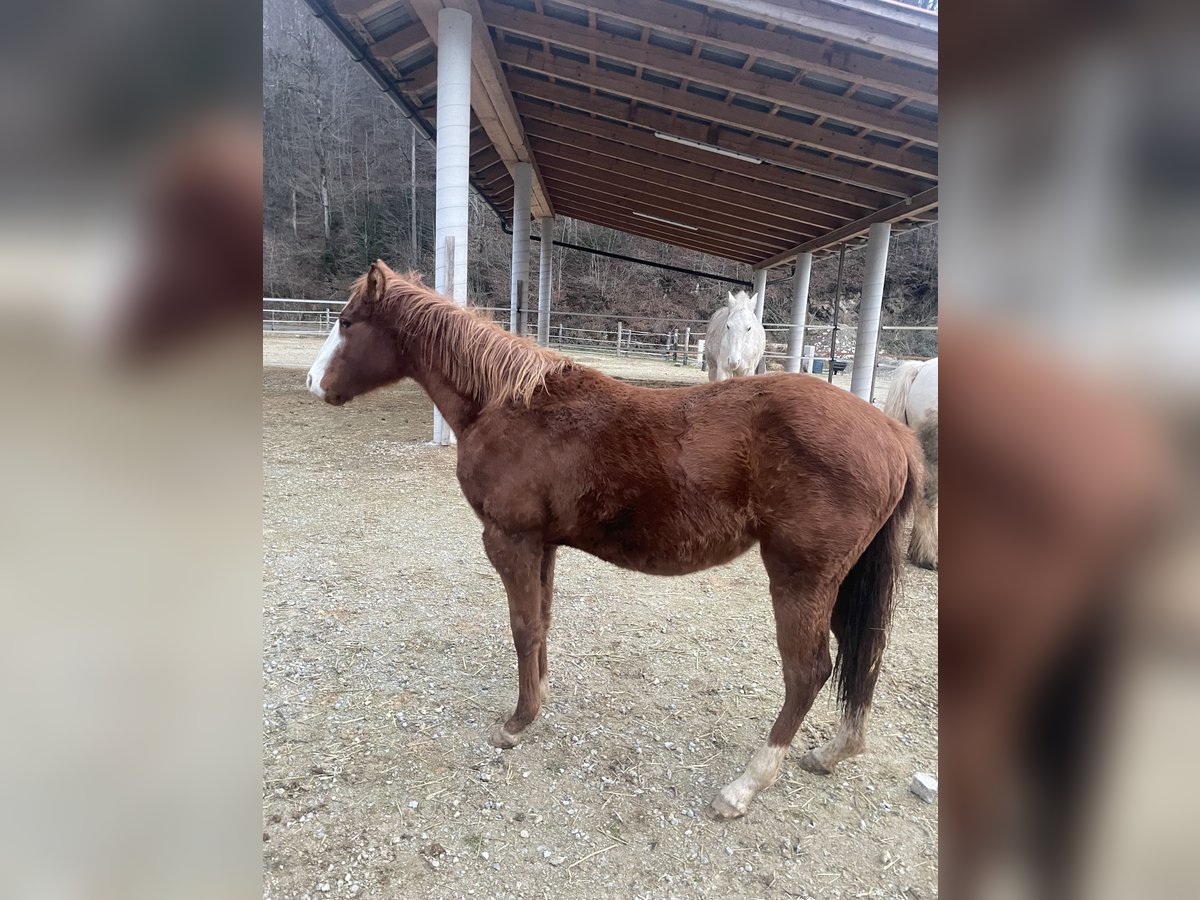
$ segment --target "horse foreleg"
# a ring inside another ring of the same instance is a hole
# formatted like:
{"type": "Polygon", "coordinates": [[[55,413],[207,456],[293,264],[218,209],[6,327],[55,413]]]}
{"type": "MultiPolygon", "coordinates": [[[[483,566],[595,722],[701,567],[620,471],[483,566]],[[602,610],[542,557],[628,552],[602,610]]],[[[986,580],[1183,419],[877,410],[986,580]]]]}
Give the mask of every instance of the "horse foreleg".
{"type": "Polygon", "coordinates": [[[541,668],[544,651],[544,599],[543,580],[545,549],[541,543],[524,538],[513,538],[498,529],[487,527],[484,533],[484,544],[489,558],[504,583],[508,597],[511,629],[518,662],[518,702],[515,710],[505,723],[494,728],[490,737],[492,745],[505,749],[514,747],[520,742],[522,734],[537,716],[542,701],[541,668]]]}
{"type": "Polygon", "coordinates": [[[744,815],[754,797],[777,780],[783,762],[801,722],[833,670],[828,641],[828,609],[833,604],[826,591],[802,590],[788,579],[772,575],[771,589],[785,688],[784,704],[769,734],[766,744],[755,753],[743,774],[722,789],[712,802],[713,811],[725,818],[744,815]]]}

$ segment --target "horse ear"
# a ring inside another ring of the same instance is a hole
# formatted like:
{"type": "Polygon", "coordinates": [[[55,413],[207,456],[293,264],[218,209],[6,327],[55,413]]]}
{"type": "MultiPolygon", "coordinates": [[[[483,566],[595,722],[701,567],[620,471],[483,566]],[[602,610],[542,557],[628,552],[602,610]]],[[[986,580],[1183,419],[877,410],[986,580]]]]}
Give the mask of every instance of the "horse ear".
{"type": "Polygon", "coordinates": [[[736,303],[736,299],[732,291],[727,292],[727,304],[732,306],[736,303]]]}
{"type": "Polygon", "coordinates": [[[371,266],[368,272],[366,288],[364,296],[368,301],[375,301],[381,299],[385,289],[388,276],[393,274],[389,267],[381,260],[376,260],[371,266]]]}

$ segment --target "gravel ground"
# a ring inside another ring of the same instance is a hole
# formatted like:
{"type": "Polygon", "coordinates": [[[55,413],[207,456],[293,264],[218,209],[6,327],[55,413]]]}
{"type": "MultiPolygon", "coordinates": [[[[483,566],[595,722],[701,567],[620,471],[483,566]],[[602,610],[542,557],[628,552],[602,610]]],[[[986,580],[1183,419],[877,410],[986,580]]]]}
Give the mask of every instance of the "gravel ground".
{"type": "MultiPolygon", "coordinates": [[[[831,735],[838,715],[827,690],[817,699],[778,782],[758,797],[746,818],[726,823],[705,812],[717,789],[740,773],[778,713],[783,694],[765,575],[756,554],[696,575],[667,579],[624,572],[569,548],[558,554],[554,627],[550,635],[551,698],[519,748],[500,752],[486,742],[487,729],[514,706],[516,667],[502,586],[483,554],[477,521],[458,491],[452,451],[428,448],[432,405],[412,383],[388,389],[334,410],[303,391],[303,376],[320,340],[272,337],[264,340],[264,897],[271,897],[931,897],[937,895],[937,811],[907,791],[914,772],[937,772],[937,576],[909,568],[876,698],[869,749],[826,779],[802,771],[797,753],[831,735]]],[[[692,380],[692,373],[663,363],[597,358],[612,373],[654,383],[692,380]]]]}

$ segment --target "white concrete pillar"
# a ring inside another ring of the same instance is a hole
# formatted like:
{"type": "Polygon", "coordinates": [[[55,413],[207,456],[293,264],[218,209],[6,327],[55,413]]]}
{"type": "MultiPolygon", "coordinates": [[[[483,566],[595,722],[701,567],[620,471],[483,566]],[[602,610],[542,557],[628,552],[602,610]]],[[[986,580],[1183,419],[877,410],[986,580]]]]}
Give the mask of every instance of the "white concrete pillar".
{"type": "Polygon", "coordinates": [[[859,309],[856,343],[851,382],[851,392],[869,402],[871,385],[874,371],[891,226],[889,222],[870,225],[862,293],[859,309]]]}
{"type": "Polygon", "coordinates": [[[538,340],[539,345],[548,347],[553,274],[552,268],[554,229],[555,221],[552,216],[539,219],[541,241],[540,246],[538,340]]]}
{"type": "Polygon", "coordinates": [[[807,252],[798,255],[795,266],[788,345],[788,354],[785,366],[787,372],[797,373],[801,371],[805,329],[812,264],[812,254],[807,252]]]}
{"type": "Polygon", "coordinates": [[[514,173],[513,228],[511,266],[510,332],[524,334],[527,312],[530,266],[530,218],[532,167],[530,163],[517,162],[514,173]]]}
{"type": "MultiPolygon", "coordinates": [[[[753,291],[756,297],[755,314],[760,323],[762,324],[765,306],[765,294],[768,269],[754,269],[753,274],[753,291]]],[[[766,372],[766,358],[764,349],[764,355],[756,368],[756,374],[762,374],[766,372]]]]}
{"type": "Polygon", "coordinates": [[[765,294],[767,275],[767,269],[755,269],[752,274],[753,280],[753,292],[756,296],[755,314],[762,323],[765,301],[765,294]]]}
{"type": "MultiPolygon", "coordinates": [[[[471,39],[472,17],[467,11],[443,7],[438,14],[435,247],[435,289],[462,304],[467,301],[468,248],[471,39]]],[[[455,440],[451,430],[443,421],[440,412],[435,409],[433,443],[445,445],[455,440]]]]}

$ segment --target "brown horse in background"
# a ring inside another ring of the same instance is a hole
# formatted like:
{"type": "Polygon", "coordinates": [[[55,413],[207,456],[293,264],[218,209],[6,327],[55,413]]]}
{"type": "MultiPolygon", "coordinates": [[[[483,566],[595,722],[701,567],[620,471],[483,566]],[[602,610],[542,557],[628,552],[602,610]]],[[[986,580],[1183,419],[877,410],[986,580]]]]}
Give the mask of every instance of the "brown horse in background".
{"type": "Polygon", "coordinates": [[[767,740],[742,775],[720,791],[712,806],[722,816],[741,816],[757,793],[774,782],[798,727],[820,689],[835,670],[843,718],[838,734],[803,758],[804,768],[828,774],[839,761],[864,749],[867,718],[886,640],[905,514],[921,491],[921,457],[911,432],[855,396],[813,378],[786,374],[737,379],[688,388],[654,389],[630,386],[508,333],[428,289],[414,276],[401,277],[379,261],[358,282],[307,378],[310,391],[335,406],[366,392],[411,376],[426,391],[458,435],[458,478],[467,500],[483,523],[483,546],[506,587],[519,673],[518,703],[512,716],[491,734],[494,745],[511,749],[535,718],[548,692],[547,645],[557,547],[572,546],[622,567],[658,575],[682,575],[727,562],[758,544],[769,577],[786,698],[767,740]],[[839,639],[836,670],[829,653],[829,630],[839,639]]]}

